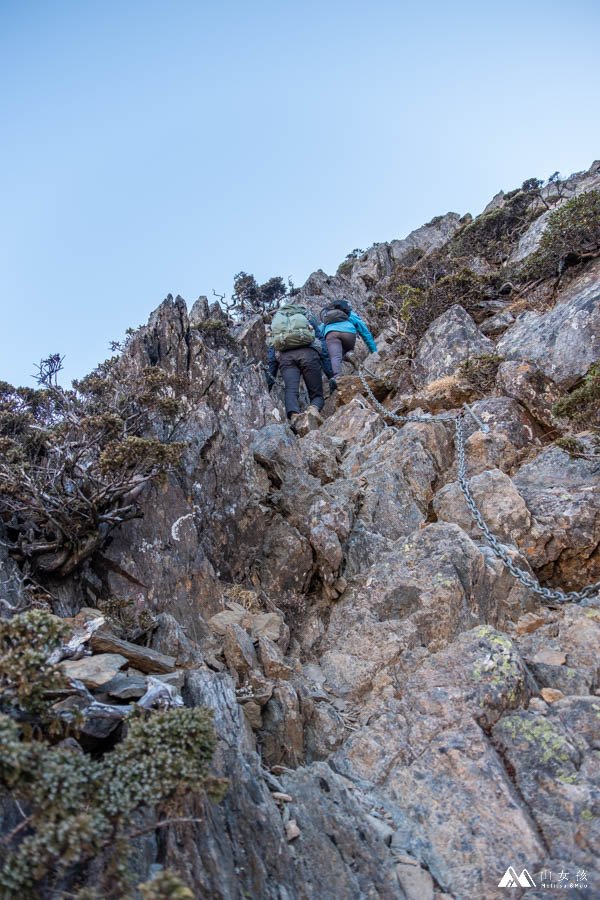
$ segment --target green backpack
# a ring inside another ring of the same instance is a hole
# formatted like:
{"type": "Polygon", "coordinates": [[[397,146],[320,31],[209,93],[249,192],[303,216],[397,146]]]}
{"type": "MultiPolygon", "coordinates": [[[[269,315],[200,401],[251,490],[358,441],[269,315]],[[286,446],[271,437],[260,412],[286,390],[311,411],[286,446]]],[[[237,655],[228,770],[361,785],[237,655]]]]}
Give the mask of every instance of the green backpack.
{"type": "Polygon", "coordinates": [[[311,345],[315,338],[315,333],[307,318],[303,307],[290,304],[279,309],[272,320],[271,328],[272,344],[275,349],[281,351],[311,345]]]}

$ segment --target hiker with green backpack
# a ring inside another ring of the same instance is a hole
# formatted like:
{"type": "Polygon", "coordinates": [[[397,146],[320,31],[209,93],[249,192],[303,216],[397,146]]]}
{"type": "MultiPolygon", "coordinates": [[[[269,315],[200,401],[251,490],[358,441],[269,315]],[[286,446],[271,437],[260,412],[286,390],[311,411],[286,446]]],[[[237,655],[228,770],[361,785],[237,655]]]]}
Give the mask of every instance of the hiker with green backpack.
{"type": "Polygon", "coordinates": [[[357,314],[353,312],[349,303],[345,300],[338,300],[321,311],[322,330],[328,347],[334,378],[340,373],[343,361],[354,349],[358,333],[366,344],[370,352],[376,352],[377,348],[372,335],[367,326],[357,314]]]}
{"type": "Polygon", "coordinates": [[[291,425],[300,412],[299,401],[300,377],[304,380],[309,397],[310,408],[319,415],[324,403],[324,397],[322,376],[323,366],[316,339],[316,332],[308,317],[306,308],[285,300],[274,315],[271,325],[271,349],[279,354],[276,358],[270,351],[270,373],[273,378],[277,365],[281,372],[285,387],[285,410],[291,425]]]}

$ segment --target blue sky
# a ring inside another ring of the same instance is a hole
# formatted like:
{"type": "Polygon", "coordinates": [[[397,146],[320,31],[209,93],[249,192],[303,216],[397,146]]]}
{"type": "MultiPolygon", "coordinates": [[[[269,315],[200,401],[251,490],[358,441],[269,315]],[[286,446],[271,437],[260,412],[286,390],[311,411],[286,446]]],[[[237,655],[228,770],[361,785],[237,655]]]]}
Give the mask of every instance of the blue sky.
{"type": "Polygon", "coordinates": [[[230,291],[234,274],[243,268],[261,281],[279,274],[300,284],[318,267],[332,272],[351,249],[399,237],[447,210],[478,213],[497,190],[518,187],[525,178],[582,170],[600,155],[598,40],[600,8],[594,0],[507,2],[499,3],[306,0],[299,2],[155,0],[0,0],[0,198],[0,270],[2,274],[1,379],[30,385],[35,362],[52,352],[65,353],[64,385],[109,355],[108,343],[144,321],[167,293],[180,294],[191,303],[201,294],[230,291]]]}

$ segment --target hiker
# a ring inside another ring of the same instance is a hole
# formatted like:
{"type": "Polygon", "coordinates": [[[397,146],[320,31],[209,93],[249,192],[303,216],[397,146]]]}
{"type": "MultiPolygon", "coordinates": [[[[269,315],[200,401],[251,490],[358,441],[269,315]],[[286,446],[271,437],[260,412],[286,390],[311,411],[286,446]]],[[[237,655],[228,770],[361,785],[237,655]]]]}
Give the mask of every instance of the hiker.
{"type": "Polygon", "coordinates": [[[377,348],[371,332],[361,318],[353,312],[349,303],[345,300],[338,300],[321,311],[321,320],[324,324],[323,331],[329,352],[334,378],[341,372],[343,358],[354,351],[357,333],[359,334],[366,344],[370,352],[376,352],[377,348]]]}
{"type": "Polygon", "coordinates": [[[269,350],[269,379],[273,384],[279,368],[285,384],[285,407],[288,420],[292,426],[300,411],[299,404],[300,379],[302,376],[309,396],[310,408],[319,416],[324,404],[324,398],[322,377],[323,367],[322,358],[318,348],[315,329],[310,322],[306,308],[285,300],[274,315],[271,325],[271,346],[269,350]]]}

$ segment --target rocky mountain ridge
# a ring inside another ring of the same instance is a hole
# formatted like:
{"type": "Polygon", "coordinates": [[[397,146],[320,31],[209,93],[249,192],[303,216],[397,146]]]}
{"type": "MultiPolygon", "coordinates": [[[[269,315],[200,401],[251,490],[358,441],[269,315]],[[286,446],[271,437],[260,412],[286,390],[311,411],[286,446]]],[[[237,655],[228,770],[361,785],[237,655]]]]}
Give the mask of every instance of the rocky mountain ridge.
{"type": "MultiPolygon", "coordinates": [[[[454,418],[467,402],[480,421],[465,417],[467,474],[473,497],[491,530],[517,567],[553,588],[577,592],[600,579],[600,462],[598,402],[586,400],[600,355],[600,261],[585,247],[573,247],[579,258],[549,277],[514,278],[540,247],[556,211],[600,188],[600,163],[587,172],[548,186],[496,197],[477,220],[448,213],[401,240],[378,246],[342,265],[335,276],[313,273],[298,297],[313,310],[343,296],[376,325],[377,354],[356,353],[372,393],[390,415],[449,413],[446,418],[399,423],[380,414],[350,362],[327,404],[325,424],[296,436],[286,424],[279,388],[269,394],[264,376],[265,334],[262,316],[233,326],[219,307],[201,298],[189,311],[183,299],[169,297],[129,340],[118,365],[134,373],[154,366],[194,387],[194,403],[176,435],[184,447],[180,468],[145,486],[138,500],[143,516],[123,524],[96,555],[69,578],[47,578],[55,614],[73,617],[116,597],[153,617],[144,648],[168,659],[184,704],[213,708],[218,741],[213,770],[230,784],[220,804],[197,795],[187,798],[188,814],[202,823],[171,825],[135,844],[136,869],[143,875],[160,865],[176,869],[197,896],[224,898],[467,898],[504,896],[498,884],[508,866],[529,871],[537,885],[528,896],[542,896],[541,872],[569,871],[576,894],[600,887],[600,671],[598,664],[600,605],[594,598],[549,606],[510,573],[475,527],[458,482],[454,418]]],[[[2,556],[6,601],[14,608],[23,600],[18,571],[10,556],[2,556]]],[[[102,689],[126,666],[139,666],[121,645],[123,660],[97,688],[111,702],[102,689]]],[[[94,721],[93,697],[80,710],[94,721]]],[[[89,637],[93,661],[105,654],[89,637]]]]}

